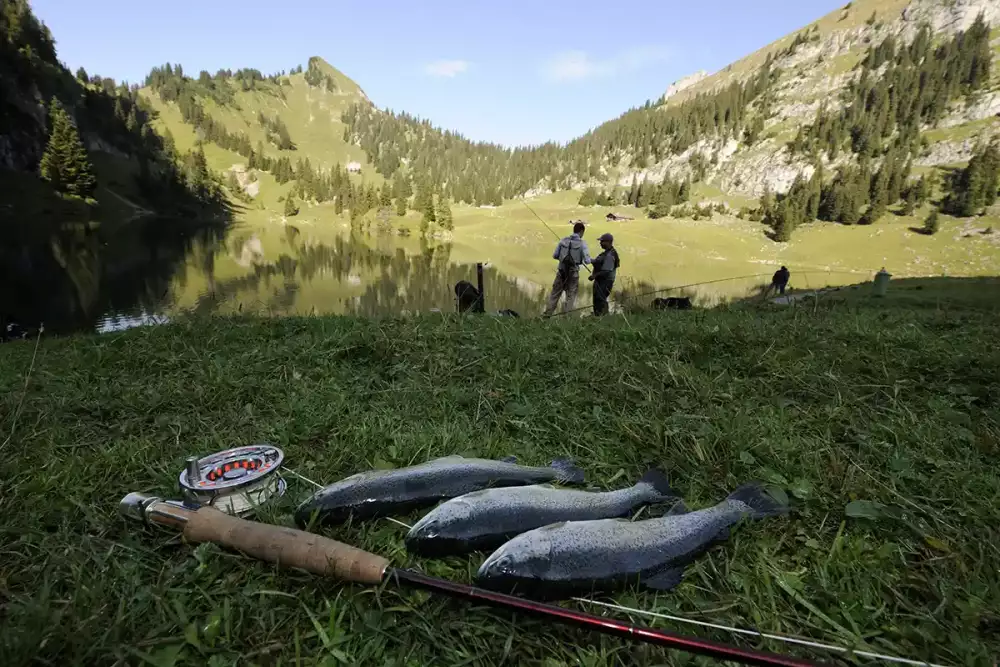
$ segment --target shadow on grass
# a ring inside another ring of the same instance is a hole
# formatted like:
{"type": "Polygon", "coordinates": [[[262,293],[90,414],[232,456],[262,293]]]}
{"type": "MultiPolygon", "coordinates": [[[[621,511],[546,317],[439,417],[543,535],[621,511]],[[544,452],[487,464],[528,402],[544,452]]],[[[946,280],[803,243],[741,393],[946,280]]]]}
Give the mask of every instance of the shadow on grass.
{"type": "Polygon", "coordinates": [[[857,305],[892,306],[919,309],[928,308],[941,309],[1000,310],[1000,277],[943,277],[891,279],[885,297],[874,296],[871,282],[842,288],[823,297],[820,303],[857,305]]]}

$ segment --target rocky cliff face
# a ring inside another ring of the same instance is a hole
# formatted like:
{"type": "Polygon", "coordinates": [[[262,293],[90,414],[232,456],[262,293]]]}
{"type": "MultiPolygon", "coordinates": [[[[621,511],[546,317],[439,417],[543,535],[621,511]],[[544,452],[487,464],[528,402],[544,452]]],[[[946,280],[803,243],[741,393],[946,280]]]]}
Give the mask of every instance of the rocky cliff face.
{"type": "Polygon", "coordinates": [[[3,107],[1,115],[6,118],[5,129],[0,134],[0,168],[19,170],[30,170],[36,167],[41,159],[45,144],[46,130],[46,113],[41,93],[36,86],[32,85],[25,88],[14,86],[4,86],[0,103],[3,107]]]}
{"type": "MultiPolygon", "coordinates": [[[[658,181],[667,173],[674,177],[689,175],[688,161],[695,152],[715,158],[706,179],[726,191],[758,197],[766,190],[786,192],[798,175],[811,176],[814,167],[789,152],[787,145],[801,126],[813,122],[821,105],[832,111],[843,105],[842,93],[857,76],[854,66],[869,47],[892,35],[908,43],[925,23],[930,26],[939,40],[969,28],[981,14],[993,27],[1000,25],[1000,3],[996,0],[914,0],[894,14],[884,11],[874,23],[847,22],[845,10],[839,10],[812,27],[799,31],[803,42],[795,45],[787,38],[750,57],[762,63],[767,52],[776,56],[774,64],[782,72],[775,89],[775,99],[761,139],[750,147],[738,141],[703,140],[680,155],[672,156],[645,169],[619,169],[617,182],[627,186],[635,175],[658,181]]],[[[993,85],[969,102],[954,103],[947,116],[934,129],[953,131],[962,136],[950,137],[948,132],[932,132],[929,147],[914,161],[920,165],[950,164],[967,161],[978,144],[1000,135],[1000,63],[995,56],[993,85]]],[[[731,67],[710,77],[702,72],[674,83],[663,97],[666,104],[684,90],[683,99],[718,90],[753,73],[751,69],[731,67]]],[[[879,3],[854,2],[851,11],[867,17],[879,3]]],[[[848,158],[843,156],[827,166],[834,168],[848,158]]]]}
{"type": "Polygon", "coordinates": [[[661,100],[665,101],[678,93],[691,87],[699,83],[709,76],[708,71],[701,70],[674,82],[668,87],[661,100]]]}

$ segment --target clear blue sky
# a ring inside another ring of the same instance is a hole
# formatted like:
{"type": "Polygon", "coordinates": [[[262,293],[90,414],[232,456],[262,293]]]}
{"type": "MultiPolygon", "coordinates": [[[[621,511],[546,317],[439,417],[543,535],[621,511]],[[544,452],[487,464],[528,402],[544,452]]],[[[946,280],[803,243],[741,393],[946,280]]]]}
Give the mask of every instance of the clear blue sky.
{"type": "Polygon", "coordinates": [[[508,0],[501,2],[282,0],[173,0],[164,4],[129,0],[31,0],[35,13],[52,28],[60,57],[70,68],[140,83],[153,65],[180,62],[187,73],[224,68],[255,67],[266,74],[304,64],[311,55],[319,55],[359,83],[376,105],[413,113],[472,138],[511,145],[570,139],[644,101],[657,98],[672,81],[700,69],[714,71],[843,5],[845,0],[639,0],[620,4],[590,0],[508,0]]]}

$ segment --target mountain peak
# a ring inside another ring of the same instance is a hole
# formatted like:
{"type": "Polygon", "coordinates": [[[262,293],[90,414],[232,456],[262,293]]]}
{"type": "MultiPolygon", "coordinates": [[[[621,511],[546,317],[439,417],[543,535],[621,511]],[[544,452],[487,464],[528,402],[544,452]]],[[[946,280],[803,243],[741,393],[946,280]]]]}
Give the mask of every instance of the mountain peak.
{"type": "Polygon", "coordinates": [[[704,70],[700,70],[674,82],[668,87],[663,96],[663,101],[678,93],[698,83],[708,77],[709,73],[704,70]]]}
{"type": "Polygon", "coordinates": [[[328,62],[323,57],[313,55],[308,60],[308,72],[312,73],[312,77],[327,78],[332,81],[332,88],[346,95],[356,94],[368,102],[369,99],[360,86],[353,80],[328,62]]]}

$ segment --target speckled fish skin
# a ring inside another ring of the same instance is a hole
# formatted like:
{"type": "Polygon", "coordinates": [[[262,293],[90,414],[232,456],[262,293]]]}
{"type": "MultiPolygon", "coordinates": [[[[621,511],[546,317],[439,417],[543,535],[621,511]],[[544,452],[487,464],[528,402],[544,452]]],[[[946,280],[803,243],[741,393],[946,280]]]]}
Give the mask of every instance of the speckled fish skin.
{"type": "Polygon", "coordinates": [[[605,590],[629,583],[641,583],[651,588],[669,590],[679,583],[684,567],[714,543],[728,538],[729,528],[747,516],[755,519],[783,514],[788,510],[757,484],[747,484],[738,488],[724,501],[710,508],[636,522],[618,519],[560,523],[533,530],[516,537],[499,548],[483,563],[476,576],[477,585],[499,590],[515,590],[536,597],[557,597],[583,590],[605,590]]]}
{"type": "Polygon", "coordinates": [[[651,470],[645,474],[635,486],[611,492],[592,492],[536,485],[519,487],[489,489],[466,494],[445,502],[425,516],[409,531],[405,541],[409,551],[425,556],[457,555],[479,550],[492,550],[521,533],[560,521],[582,521],[626,516],[640,506],[674,499],[679,496],[670,488],[666,475],[657,470],[651,470]]]}
{"type": "Polygon", "coordinates": [[[548,467],[519,466],[510,459],[502,461],[449,456],[406,468],[359,473],[321,489],[298,507],[295,516],[296,523],[303,527],[309,524],[314,515],[320,524],[340,523],[351,517],[360,520],[380,517],[407,511],[485,488],[536,484],[551,481],[572,484],[583,483],[584,473],[569,460],[557,459],[548,467]]]}

